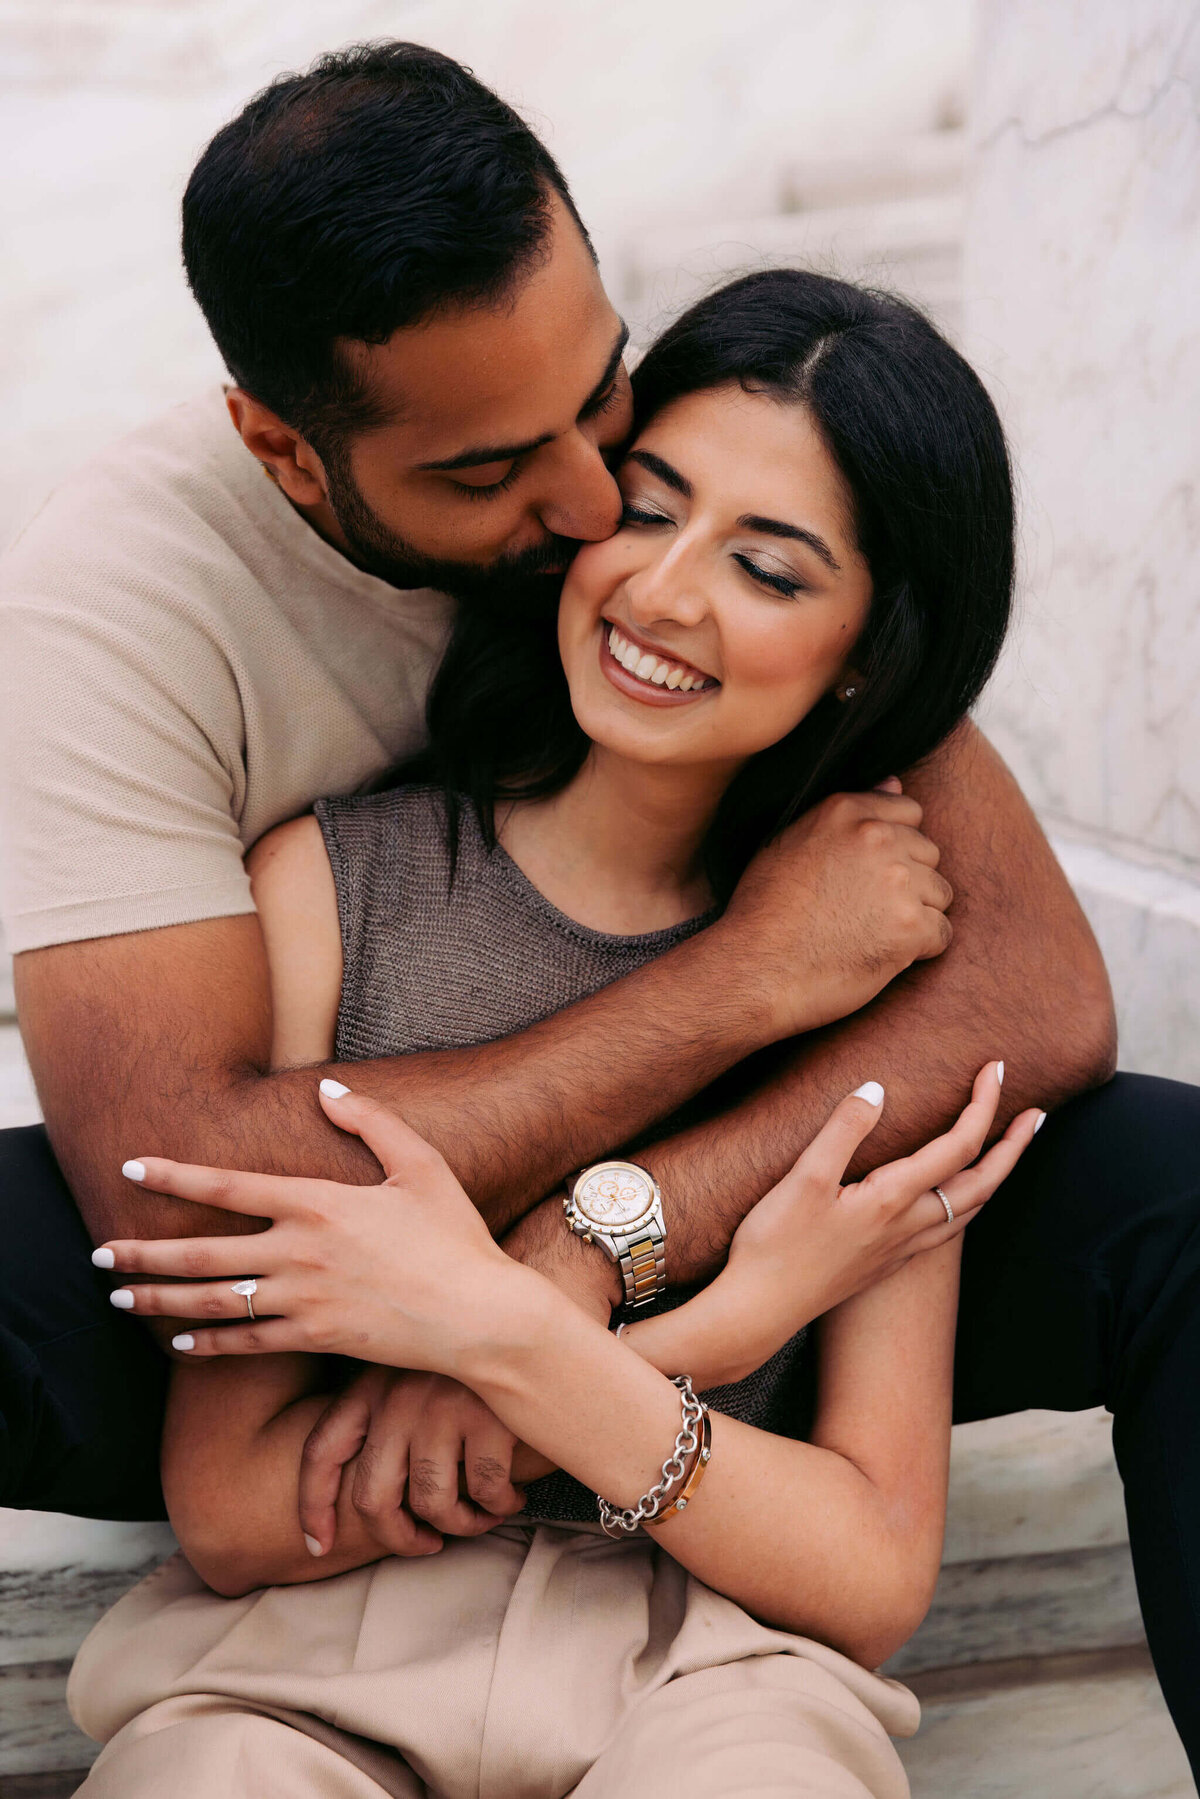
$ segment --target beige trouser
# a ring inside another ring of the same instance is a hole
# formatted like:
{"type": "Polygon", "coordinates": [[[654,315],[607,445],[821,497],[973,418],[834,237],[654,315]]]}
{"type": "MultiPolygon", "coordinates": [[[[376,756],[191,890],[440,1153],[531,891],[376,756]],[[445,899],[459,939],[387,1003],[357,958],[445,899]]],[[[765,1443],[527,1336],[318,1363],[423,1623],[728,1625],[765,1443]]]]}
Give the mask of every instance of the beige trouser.
{"type": "Polygon", "coordinates": [[[213,1595],[178,1555],[122,1599],[89,1635],[74,1666],[68,1696],[77,1723],[106,1746],[80,1793],[84,1799],[425,1799],[724,1799],[807,1794],[816,1799],[907,1799],[908,1785],[888,1734],[911,1735],[919,1718],[913,1695],[814,1641],[768,1629],[694,1579],[647,1540],[624,1543],[565,1529],[506,1526],[480,1538],[451,1540],[438,1557],[389,1561],[313,1585],[266,1589],[234,1601],[213,1595]]]}

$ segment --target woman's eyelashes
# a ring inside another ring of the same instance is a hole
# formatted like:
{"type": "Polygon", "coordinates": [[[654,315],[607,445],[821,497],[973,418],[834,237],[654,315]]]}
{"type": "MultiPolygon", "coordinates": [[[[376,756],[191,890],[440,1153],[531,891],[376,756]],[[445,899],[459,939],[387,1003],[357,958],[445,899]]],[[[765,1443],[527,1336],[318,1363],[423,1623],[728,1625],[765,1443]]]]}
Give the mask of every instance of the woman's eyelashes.
{"type": "MultiPolygon", "coordinates": [[[[744,554],[734,553],[733,560],[756,584],[787,598],[794,598],[799,593],[807,590],[807,584],[797,576],[766,569],[744,554]]],[[[675,527],[676,521],[668,515],[645,504],[635,504],[627,499],[623,505],[621,527],[633,526],[654,527],[664,526],[675,527]]]]}
{"type": "Polygon", "coordinates": [[[621,525],[639,524],[652,526],[657,525],[670,525],[674,522],[666,514],[643,507],[635,506],[626,500],[623,505],[621,525]]]}
{"type": "Polygon", "coordinates": [[[735,554],[734,560],[756,582],[788,598],[793,598],[805,588],[805,584],[797,578],[783,575],[763,568],[742,554],[735,554]]]}

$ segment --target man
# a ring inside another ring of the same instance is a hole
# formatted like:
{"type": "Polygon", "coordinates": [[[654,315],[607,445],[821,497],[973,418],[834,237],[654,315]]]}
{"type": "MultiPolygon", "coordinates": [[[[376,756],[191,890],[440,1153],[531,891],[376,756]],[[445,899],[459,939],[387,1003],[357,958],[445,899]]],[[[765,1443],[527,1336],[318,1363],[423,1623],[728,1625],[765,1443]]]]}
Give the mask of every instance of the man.
{"type": "MultiPolygon", "coordinates": [[[[4,1502],[118,1516],[157,1513],[156,1447],[165,1363],[88,1268],[88,1239],[228,1231],[228,1217],[141,1192],[120,1177],[132,1145],[207,1164],[373,1180],[373,1159],[318,1114],[311,1070],[269,1072],[270,1013],[264,948],[240,859],[250,842],[321,795],[361,787],[419,741],[422,698],[457,602],[507,611],[548,604],[572,545],[613,531],[620,503],[606,463],[631,422],[624,339],[559,170],[525,125],[456,63],[415,45],[389,44],[332,56],[260,94],[205,150],[184,197],[184,251],[190,278],[234,385],[145,428],[65,486],[10,553],[3,581],[5,911],[24,1035],[49,1131],[4,1134],[4,1502]]],[[[1200,1511],[1197,1381],[1200,1105],[1192,1090],[1125,1077],[1061,1110],[966,1240],[957,1414],[1112,1404],[1147,1624],[1170,1703],[1198,1753],[1190,1691],[1200,1661],[1194,1543],[1200,1511]]],[[[1108,986],[1088,929],[1014,783],[981,738],[966,731],[920,771],[905,776],[955,889],[953,950],[895,981],[869,1008],[739,1075],[715,1118],[643,1151],[664,1195],[671,1279],[701,1278],[718,1264],[738,1219],[794,1159],[836,1100],[869,1073],[890,1098],[869,1157],[886,1160],[944,1127],[975,1067],[1002,1051],[1008,1108],[1059,1104],[1110,1076],[1114,1051],[1108,986]]],[[[520,1252],[602,1308],[620,1297],[611,1263],[567,1233],[554,1193],[570,1170],[641,1133],[769,1040],[759,1015],[805,967],[853,956],[817,904],[821,859],[802,829],[753,864],[719,927],[522,1036],[473,1049],[355,1065],[354,1087],[391,1105],[444,1151],[494,1229],[519,1221],[520,1252]]],[[[347,1429],[377,1462],[388,1444],[390,1383],[368,1370],[316,1440],[317,1457],[337,1469],[347,1429]]],[[[446,1519],[445,1477],[408,1501],[428,1523],[446,1519]]]]}

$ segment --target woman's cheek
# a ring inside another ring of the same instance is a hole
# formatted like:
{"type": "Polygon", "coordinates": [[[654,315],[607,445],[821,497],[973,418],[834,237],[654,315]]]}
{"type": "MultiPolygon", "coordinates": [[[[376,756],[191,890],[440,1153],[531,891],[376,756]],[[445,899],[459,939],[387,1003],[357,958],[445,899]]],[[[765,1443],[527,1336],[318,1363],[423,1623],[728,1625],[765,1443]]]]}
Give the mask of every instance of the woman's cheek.
{"type": "Polygon", "coordinates": [[[793,634],[770,631],[740,645],[735,661],[726,656],[726,681],[731,688],[745,697],[746,724],[761,740],[759,747],[764,748],[786,736],[816,705],[833,682],[842,660],[842,642],[814,642],[810,633],[793,634]]]}

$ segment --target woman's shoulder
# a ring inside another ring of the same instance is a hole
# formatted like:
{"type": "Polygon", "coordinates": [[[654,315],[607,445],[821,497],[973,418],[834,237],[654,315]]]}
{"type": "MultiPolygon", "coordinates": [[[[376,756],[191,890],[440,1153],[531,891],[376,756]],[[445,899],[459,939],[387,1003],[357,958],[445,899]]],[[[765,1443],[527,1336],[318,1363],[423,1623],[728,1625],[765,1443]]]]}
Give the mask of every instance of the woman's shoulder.
{"type": "MultiPolygon", "coordinates": [[[[440,788],[427,784],[409,783],[370,793],[318,801],[314,810],[339,894],[357,905],[382,886],[391,890],[396,879],[403,877],[407,891],[420,889],[428,884],[438,891],[444,889],[450,862],[448,801],[440,788]]],[[[472,808],[465,801],[455,808],[459,866],[475,864],[478,833],[472,808]]]]}
{"type": "Polygon", "coordinates": [[[323,872],[328,876],[328,863],[321,830],[316,817],[309,813],[275,826],[258,839],[248,852],[245,860],[256,902],[260,904],[260,892],[280,886],[305,875],[319,876],[323,872]]]}
{"type": "Polygon", "coordinates": [[[328,840],[331,834],[367,837],[386,835],[397,831],[434,828],[440,833],[445,827],[446,803],[441,789],[429,783],[402,783],[370,792],[323,798],[314,803],[314,821],[328,840]]]}

